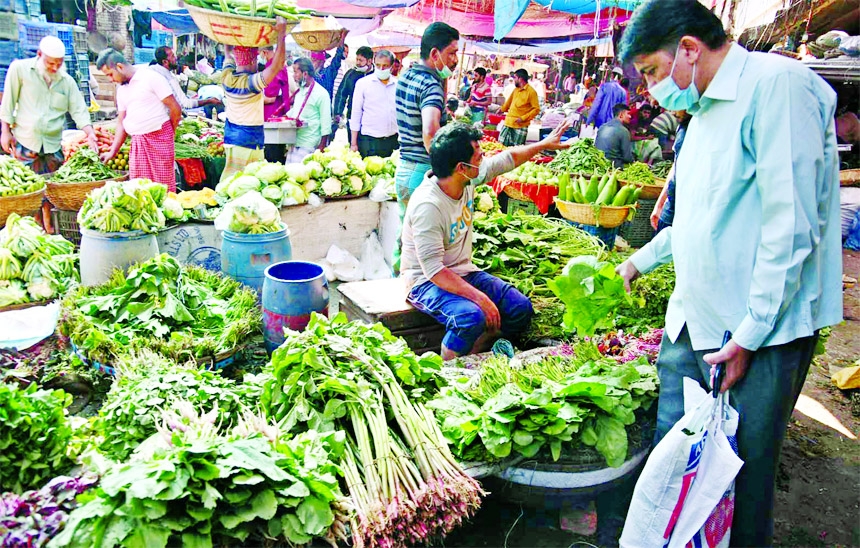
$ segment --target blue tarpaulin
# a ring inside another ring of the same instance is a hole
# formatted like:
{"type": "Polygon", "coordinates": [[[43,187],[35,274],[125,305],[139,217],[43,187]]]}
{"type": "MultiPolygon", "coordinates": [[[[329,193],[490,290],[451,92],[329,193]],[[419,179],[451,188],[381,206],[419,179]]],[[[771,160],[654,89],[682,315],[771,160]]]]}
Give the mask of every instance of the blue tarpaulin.
{"type": "Polygon", "coordinates": [[[151,12],[152,18],[170,30],[175,34],[185,34],[198,33],[199,29],[191,17],[187,10],[181,9],[180,10],[162,11],[157,11],[151,12]]]}
{"type": "MultiPolygon", "coordinates": [[[[537,3],[556,11],[578,15],[590,14],[613,7],[625,10],[632,10],[644,0],[533,0],[537,3]]],[[[494,40],[500,40],[509,34],[525,12],[531,0],[496,0],[494,16],[495,27],[494,32],[494,40]]]]}
{"type": "Polygon", "coordinates": [[[467,41],[466,46],[468,50],[476,49],[486,53],[494,53],[504,55],[526,55],[554,53],[568,51],[574,49],[599,45],[611,41],[610,37],[597,38],[589,37],[582,37],[577,39],[558,41],[553,40],[537,41],[525,41],[498,43],[500,42],[485,42],[467,41]]]}

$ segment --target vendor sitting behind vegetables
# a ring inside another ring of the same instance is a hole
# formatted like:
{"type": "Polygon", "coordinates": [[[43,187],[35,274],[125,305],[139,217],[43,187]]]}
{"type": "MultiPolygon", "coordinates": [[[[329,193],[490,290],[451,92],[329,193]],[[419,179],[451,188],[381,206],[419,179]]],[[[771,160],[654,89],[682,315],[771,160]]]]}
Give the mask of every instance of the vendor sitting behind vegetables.
{"type": "Polygon", "coordinates": [[[406,300],[420,311],[432,316],[447,327],[441,350],[443,359],[484,351],[500,336],[515,339],[528,328],[533,312],[529,299],[511,285],[478,269],[472,262],[472,221],[474,213],[475,187],[519,166],[544,149],[557,150],[568,147],[559,142],[568,125],[564,123],[539,143],[511,148],[491,157],[484,158],[480,143],[482,131],[460,123],[452,123],[438,131],[432,141],[429,150],[432,169],[413,193],[406,210],[402,232],[401,272],[410,290],[406,300]]]}
{"type": "Polygon", "coordinates": [[[225,92],[225,110],[227,118],[224,137],[226,164],[220,180],[225,180],[252,162],[264,160],[264,90],[284,66],[285,54],[286,20],[279,16],[276,19],[275,29],[278,36],[273,61],[261,71],[257,73],[257,49],[239,46],[233,47],[231,51],[232,57],[223,68],[222,82],[225,92]]]}

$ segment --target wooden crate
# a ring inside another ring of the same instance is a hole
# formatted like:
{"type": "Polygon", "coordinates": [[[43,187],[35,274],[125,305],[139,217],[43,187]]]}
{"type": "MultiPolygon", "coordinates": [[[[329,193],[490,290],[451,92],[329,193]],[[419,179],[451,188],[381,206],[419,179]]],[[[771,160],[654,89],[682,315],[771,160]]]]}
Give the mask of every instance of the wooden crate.
{"type": "Polygon", "coordinates": [[[404,338],[411,349],[420,355],[428,351],[439,352],[445,332],[444,327],[433,318],[419,311],[406,302],[407,292],[403,278],[367,281],[341,284],[337,289],[341,294],[340,309],[351,320],[360,320],[369,323],[381,323],[391,331],[393,335],[404,338]]]}

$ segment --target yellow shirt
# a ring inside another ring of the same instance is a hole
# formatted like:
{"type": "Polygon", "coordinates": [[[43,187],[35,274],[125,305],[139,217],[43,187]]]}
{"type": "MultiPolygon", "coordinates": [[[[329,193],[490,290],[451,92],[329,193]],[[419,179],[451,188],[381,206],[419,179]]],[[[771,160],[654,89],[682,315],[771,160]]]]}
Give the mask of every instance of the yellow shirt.
{"type": "Polygon", "coordinates": [[[502,112],[506,112],[505,125],[512,128],[527,128],[532,120],[540,114],[540,109],[539,100],[536,92],[530,85],[526,84],[523,88],[518,88],[510,95],[502,108],[502,112]],[[515,122],[517,118],[521,118],[524,122],[520,123],[515,122]]]}
{"type": "Polygon", "coordinates": [[[12,132],[17,141],[29,150],[49,154],[59,150],[66,112],[71,115],[78,129],[90,125],[91,121],[84,99],[73,78],[65,72],[49,88],[36,68],[37,57],[29,59],[13,61],[8,70],[5,92],[0,107],[0,118],[12,127],[12,132]]]}

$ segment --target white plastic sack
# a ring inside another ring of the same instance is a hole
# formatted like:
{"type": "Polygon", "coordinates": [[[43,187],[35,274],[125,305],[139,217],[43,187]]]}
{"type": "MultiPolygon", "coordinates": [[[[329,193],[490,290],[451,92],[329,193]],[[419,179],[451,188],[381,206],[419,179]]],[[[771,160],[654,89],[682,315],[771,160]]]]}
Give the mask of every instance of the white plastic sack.
{"type": "Polygon", "coordinates": [[[369,194],[369,199],[376,202],[382,202],[395,199],[396,197],[396,185],[394,177],[385,178],[380,177],[375,185],[369,194]]]}
{"type": "Polygon", "coordinates": [[[332,267],[332,271],[337,279],[346,282],[359,281],[363,279],[363,272],[359,260],[347,251],[341,248],[336,245],[332,245],[329,250],[325,258],[332,267]]]}
{"type": "Polygon", "coordinates": [[[365,242],[361,259],[361,267],[364,274],[364,279],[369,280],[387,279],[391,278],[391,271],[385,260],[384,252],[375,230],[368,237],[365,242]]]}
{"type": "Polygon", "coordinates": [[[636,485],[620,542],[622,548],[684,547],[695,536],[699,536],[702,545],[711,548],[728,547],[734,499],[733,482],[743,463],[734,452],[727,437],[736,435],[739,414],[726,402],[727,395],[723,394],[715,398],[708,394],[692,379],[684,378],[684,398],[685,414],[652,451],[636,485]]]}
{"type": "Polygon", "coordinates": [[[60,309],[60,302],[56,301],[43,306],[36,306],[24,309],[0,313],[0,348],[13,348],[20,351],[28,348],[47,338],[53,334],[57,326],[60,309]]]}

